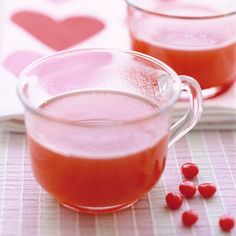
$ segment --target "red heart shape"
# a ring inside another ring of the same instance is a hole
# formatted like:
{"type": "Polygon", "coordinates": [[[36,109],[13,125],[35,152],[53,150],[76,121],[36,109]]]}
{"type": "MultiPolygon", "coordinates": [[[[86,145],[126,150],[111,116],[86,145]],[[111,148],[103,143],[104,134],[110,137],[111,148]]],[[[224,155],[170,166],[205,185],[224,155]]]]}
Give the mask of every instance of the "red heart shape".
{"type": "Polygon", "coordinates": [[[12,21],[24,29],[46,45],[56,50],[62,50],[68,48],[89,38],[93,36],[104,28],[104,23],[99,20],[95,18],[85,16],[75,17],[71,17],[66,19],[62,21],[56,21],[45,15],[40,13],[28,11],[22,11],[17,13],[12,16],[12,21]]]}

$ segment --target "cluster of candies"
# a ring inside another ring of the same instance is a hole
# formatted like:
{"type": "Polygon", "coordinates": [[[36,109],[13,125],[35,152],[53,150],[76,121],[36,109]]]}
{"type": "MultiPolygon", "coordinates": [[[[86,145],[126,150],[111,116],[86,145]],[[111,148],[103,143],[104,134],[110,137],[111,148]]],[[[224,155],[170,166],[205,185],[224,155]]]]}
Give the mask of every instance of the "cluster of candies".
{"type": "MultiPolygon", "coordinates": [[[[216,188],[214,184],[210,183],[203,183],[198,186],[198,187],[191,181],[190,180],[197,176],[199,172],[199,169],[197,165],[193,163],[186,163],[182,165],[181,170],[183,175],[186,179],[179,185],[179,189],[180,193],[168,193],[166,196],[166,202],[169,208],[173,210],[178,209],[179,209],[182,204],[184,196],[187,199],[193,198],[197,191],[198,189],[198,191],[203,198],[208,198],[212,197],[215,193],[216,192],[216,188]]],[[[183,224],[188,227],[190,227],[197,222],[198,218],[198,214],[194,211],[192,210],[188,210],[183,212],[182,217],[183,224]]],[[[220,226],[222,230],[226,232],[231,230],[234,226],[235,222],[233,217],[227,214],[225,214],[220,217],[219,222],[219,226],[220,226]]]]}

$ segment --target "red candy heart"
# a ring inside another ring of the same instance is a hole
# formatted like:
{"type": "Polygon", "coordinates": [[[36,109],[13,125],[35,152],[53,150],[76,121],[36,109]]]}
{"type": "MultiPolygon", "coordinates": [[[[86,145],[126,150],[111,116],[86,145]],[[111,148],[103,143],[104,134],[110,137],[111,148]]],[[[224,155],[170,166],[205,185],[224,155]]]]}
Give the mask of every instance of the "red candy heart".
{"type": "Polygon", "coordinates": [[[199,169],[197,165],[193,163],[187,163],[183,164],[181,168],[182,172],[185,177],[185,178],[189,179],[193,179],[194,177],[198,175],[199,171],[199,169]]]}
{"type": "Polygon", "coordinates": [[[56,50],[62,50],[70,47],[76,44],[84,41],[89,38],[93,36],[104,28],[104,23],[97,19],[88,16],[72,17],[66,19],[62,21],[57,21],[43,14],[35,12],[29,11],[22,11],[17,13],[12,16],[12,21],[16,24],[24,29],[46,45],[56,50]]]}
{"type": "Polygon", "coordinates": [[[227,214],[226,214],[222,216],[221,216],[219,220],[219,224],[222,230],[222,231],[227,232],[228,232],[234,227],[235,223],[235,221],[233,217],[227,214]]]}
{"type": "Polygon", "coordinates": [[[190,198],[191,198],[195,195],[196,191],[196,187],[194,183],[190,181],[185,180],[184,182],[179,185],[179,190],[185,197],[189,199],[190,198]]]}
{"type": "Polygon", "coordinates": [[[216,189],[215,185],[214,185],[210,183],[203,183],[198,186],[198,190],[202,197],[206,198],[210,198],[211,197],[215,194],[216,190],[216,189]]]}
{"type": "Polygon", "coordinates": [[[180,208],[180,205],[181,207],[183,201],[183,197],[180,194],[176,193],[168,193],[166,196],[166,202],[169,208],[174,210],[180,208]]]}
{"type": "Polygon", "coordinates": [[[187,227],[191,227],[194,223],[195,224],[198,219],[198,215],[193,211],[191,210],[187,210],[189,211],[185,211],[182,215],[182,220],[183,224],[187,227]]]}

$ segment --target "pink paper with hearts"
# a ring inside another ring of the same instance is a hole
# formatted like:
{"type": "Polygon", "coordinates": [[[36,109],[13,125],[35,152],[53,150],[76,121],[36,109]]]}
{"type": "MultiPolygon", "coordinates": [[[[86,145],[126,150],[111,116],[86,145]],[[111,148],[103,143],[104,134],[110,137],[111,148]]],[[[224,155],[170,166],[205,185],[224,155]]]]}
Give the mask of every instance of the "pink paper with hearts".
{"type": "MultiPolygon", "coordinates": [[[[11,1],[5,0],[1,0],[0,5],[1,12],[0,19],[0,30],[1,34],[0,43],[0,119],[0,124],[4,122],[4,125],[9,126],[9,121],[22,120],[23,108],[17,97],[15,89],[18,77],[23,68],[38,58],[52,53],[59,50],[69,49],[98,47],[121,48],[129,49],[129,39],[125,21],[126,17],[126,6],[124,1],[119,1],[101,0],[95,1],[79,0],[51,0],[33,1],[29,0],[19,1],[15,0],[11,1]]],[[[12,130],[17,130],[17,127],[11,125],[12,130]]]]}
{"type": "Polygon", "coordinates": [[[28,33],[32,35],[35,39],[40,41],[43,44],[57,51],[67,49],[75,45],[85,41],[94,36],[105,28],[105,23],[101,20],[92,16],[70,16],[62,20],[53,19],[53,18],[45,14],[34,11],[19,11],[12,15],[11,20],[17,25],[28,33]]]}

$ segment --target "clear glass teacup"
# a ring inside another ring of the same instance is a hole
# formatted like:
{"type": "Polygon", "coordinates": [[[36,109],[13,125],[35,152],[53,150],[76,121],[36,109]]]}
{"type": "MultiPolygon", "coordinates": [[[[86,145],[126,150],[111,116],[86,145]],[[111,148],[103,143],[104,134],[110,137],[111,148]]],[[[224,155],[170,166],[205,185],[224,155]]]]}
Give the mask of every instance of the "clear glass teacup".
{"type": "Polygon", "coordinates": [[[222,1],[209,0],[126,0],[128,7],[128,24],[130,33],[132,50],[141,52],[157,58],[168,65],[179,74],[186,74],[196,79],[201,87],[204,98],[211,98],[224,92],[232,86],[236,79],[236,4],[235,0],[220,0],[222,1]]]}
{"type": "Polygon", "coordinates": [[[106,49],[88,49],[82,50],[65,51],[40,59],[29,66],[21,73],[17,89],[19,97],[25,108],[25,122],[33,173],[38,183],[59,202],[65,206],[75,210],[91,213],[97,213],[110,212],[130,206],[153,187],[163,173],[168,147],[174,143],[194,127],[200,117],[202,110],[202,102],[201,89],[195,80],[186,76],[179,76],[170,68],[159,60],[143,54],[131,51],[122,51],[106,49]],[[180,96],[182,91],[189,92],[189,109],[177,123],[171,125],[172,108],[180,96]]]}

